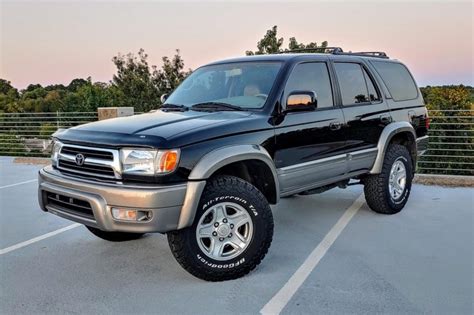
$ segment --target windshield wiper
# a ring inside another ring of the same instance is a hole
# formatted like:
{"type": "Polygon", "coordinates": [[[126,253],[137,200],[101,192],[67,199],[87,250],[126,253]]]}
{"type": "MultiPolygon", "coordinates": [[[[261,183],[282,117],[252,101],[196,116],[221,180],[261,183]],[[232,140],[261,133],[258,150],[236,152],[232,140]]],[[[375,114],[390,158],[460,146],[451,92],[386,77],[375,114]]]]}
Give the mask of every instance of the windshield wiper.
{"type": "Polygon", "coordinates": [[[186,105],[182,105],[176,104],[167,103],[162,105],[161,109],[167,111],[185,111],[189,110],[189,107],[185,106],[186,105]]]}
{"type": "Polygon", "coordinates": [[[244,111],[245,109],[239,106],[235,105],[233,105],[221,102],[202,102],[204,103],[199,103],[195,104],[190,108],[193,110],[211,111],[215,110],[230,111],[244,111]]]}

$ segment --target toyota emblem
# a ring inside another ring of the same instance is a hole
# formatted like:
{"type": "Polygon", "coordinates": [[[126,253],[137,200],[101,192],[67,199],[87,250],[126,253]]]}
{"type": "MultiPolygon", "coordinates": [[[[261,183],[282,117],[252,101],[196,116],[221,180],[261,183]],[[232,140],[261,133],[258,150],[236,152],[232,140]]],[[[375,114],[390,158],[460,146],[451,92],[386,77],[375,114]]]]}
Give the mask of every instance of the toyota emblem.
{"type": "Polygon", "coordinates": [[[85,158],[83,154],[77,154],[75,157],[75,161],[76,165],[81,166],[84,164],[85,158]]]}

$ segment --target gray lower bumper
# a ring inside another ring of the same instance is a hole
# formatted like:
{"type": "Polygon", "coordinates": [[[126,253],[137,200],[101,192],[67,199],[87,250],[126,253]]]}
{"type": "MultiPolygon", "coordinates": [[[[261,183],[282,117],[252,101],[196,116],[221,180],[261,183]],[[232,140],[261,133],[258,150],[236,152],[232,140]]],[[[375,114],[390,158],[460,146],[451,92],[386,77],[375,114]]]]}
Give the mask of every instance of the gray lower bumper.
{"type": "Polygon", "coordinates": [[[38,194],[40,206],[43,210],[82,224],[98,228],[105,231],[134,232],[138,233],[155,232],[166,232],[186,227],[192,223],[199,198],[206,181],[191,181],[183,184],[175,185],[148,186],[142,185],[127,185],[99,182],[68,177],[49,166],[39,171],[39,183],[38,194]],[[69,209],[67,205],[62,206],[49,202],[47,192],[88,202],[94,216],[87,217],[69,209]],[[112,217],[111,207],[120,207],[153,212],[149,221],[134,222],[117,220],[112,217]]]}

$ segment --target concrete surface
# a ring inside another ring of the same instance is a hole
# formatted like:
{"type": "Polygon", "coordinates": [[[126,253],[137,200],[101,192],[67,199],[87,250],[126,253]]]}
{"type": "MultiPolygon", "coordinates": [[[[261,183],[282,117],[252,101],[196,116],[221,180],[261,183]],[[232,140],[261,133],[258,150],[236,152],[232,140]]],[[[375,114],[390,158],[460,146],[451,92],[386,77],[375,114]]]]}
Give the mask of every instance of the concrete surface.
{"type": "MultiPolygon", "coordinates": [[[[320,195],[295,197],[282,200],[274,209],[275,235],[270,251],[260,266],[246,277],[222,283],[208,283],[192,277],[176,263],[169,249],[165,236],[152,234],[140,240],[121,243],[110,243],[96,238],[82,226],[0,255],[0,314],[55,314],[62,313],[113,314],[256,314],[277,293],[325,236],[345,211],[362,192],[361,186],[355,186],[345,190],[335,189],[320,195]]],[[[405,210],[393,217],[372,213],[365,204],[349,223],[342,233],[283,310],[281,314],[365,314],[369,313],[404,314],[436,313],[443,314],[473,314],[473,188],[449,188],[415,185],[405,210]]],[[[71,222],[41,211],[37,204],[35,177],[40,165],[12,164],[12,158],[0,157],[0,250],[70,225],[71,222]]]]}

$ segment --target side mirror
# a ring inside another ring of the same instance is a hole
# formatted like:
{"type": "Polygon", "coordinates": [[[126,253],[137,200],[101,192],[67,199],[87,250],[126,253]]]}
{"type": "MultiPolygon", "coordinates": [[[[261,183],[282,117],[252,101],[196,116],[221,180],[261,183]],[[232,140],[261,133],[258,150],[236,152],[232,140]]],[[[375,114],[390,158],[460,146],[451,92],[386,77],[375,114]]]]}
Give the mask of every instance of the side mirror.
{"type": "Polygon", "coordinates": [[[165,103],[165,102],[167,99],[169,95],[170,94],[164,93],[166,94],[162,94],[160,98],[160,100],[162,104],[165,103]]]}
{"type": "Polygon", "coordinates": [[[286,111],[309,111],[317,109],[317,97],[315,92],[311,91],[294,91],[289,94],[286,103],[286,111]]]}

